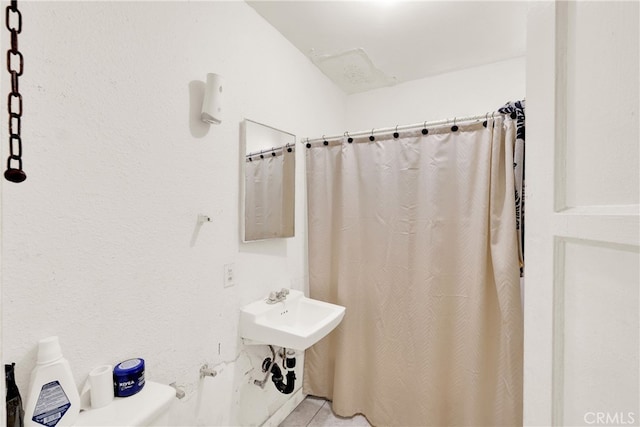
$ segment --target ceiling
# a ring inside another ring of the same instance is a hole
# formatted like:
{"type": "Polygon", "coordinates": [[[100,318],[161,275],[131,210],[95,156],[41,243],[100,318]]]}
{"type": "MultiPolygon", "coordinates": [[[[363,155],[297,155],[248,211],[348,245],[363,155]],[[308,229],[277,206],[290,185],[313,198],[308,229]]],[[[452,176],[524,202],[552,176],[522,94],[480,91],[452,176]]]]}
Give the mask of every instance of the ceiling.
{"type": "Polygon", "coordinates": [[[311,0],[255,1],[245,0],[253,8],[348,94],[361,92],[459,69],[491,63],[525,55],[525,48],[527,1],[400,1],[396,0],[366,1],[315,1],[311,0]]]}

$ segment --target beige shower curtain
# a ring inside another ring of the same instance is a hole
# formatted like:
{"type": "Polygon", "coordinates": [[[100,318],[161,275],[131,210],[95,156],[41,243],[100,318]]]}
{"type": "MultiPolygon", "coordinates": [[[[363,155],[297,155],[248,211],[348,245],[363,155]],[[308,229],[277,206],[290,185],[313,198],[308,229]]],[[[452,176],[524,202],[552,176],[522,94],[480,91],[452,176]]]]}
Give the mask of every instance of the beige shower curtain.
{"type": "Polygon", "coordinates": [[[419,130],[402,133],[399,138],[378,135],[373,143],[366,137],[306,148],[307,164],[310,296],[346,306],[345,319],[331,334],[305,352],[304,393],[333,399],[333,410],[342,417],[363,413],[374,426],[513,426],[522,424],[522,342],[523,326],[519,284],[519,266],[515,220],[513,167],[514,121],[500,117],[483,127],[481,123],[461,125],[456,133],[447,126],[431,129],[426,137],[419,130]]]}
{"type": "Polygon", "coordinates": [[[262,159],[258,155],[248,156],[245,162],[245,202],[244,206],[245,240],[256,240],[280,237],[291,237],[294,233],[294,195],[295,151],[288,152],[283,147],[275,151],[275,156],[267,155],[262,159]]]}

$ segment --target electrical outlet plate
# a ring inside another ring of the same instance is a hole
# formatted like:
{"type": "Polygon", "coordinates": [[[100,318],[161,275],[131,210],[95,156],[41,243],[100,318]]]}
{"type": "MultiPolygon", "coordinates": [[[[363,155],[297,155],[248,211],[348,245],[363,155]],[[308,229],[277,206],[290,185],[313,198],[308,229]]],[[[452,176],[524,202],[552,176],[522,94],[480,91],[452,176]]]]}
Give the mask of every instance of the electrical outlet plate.
{"type": "Polygon", "coordinates": [[[223,285],[225,288],[233,286],[235,281],[234,264],[235,263],[224,264],[224,270],[223,285]]]}

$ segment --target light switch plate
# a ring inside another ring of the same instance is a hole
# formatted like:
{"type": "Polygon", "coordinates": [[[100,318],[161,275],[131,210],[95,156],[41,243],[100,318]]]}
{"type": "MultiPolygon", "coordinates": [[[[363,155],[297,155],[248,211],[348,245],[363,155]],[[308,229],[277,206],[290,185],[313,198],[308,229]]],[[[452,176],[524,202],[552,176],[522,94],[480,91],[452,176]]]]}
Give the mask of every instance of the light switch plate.
{"type": "Polygon", "coordinates": [[[225,288],[229,287],[234,286],[235,282],[234,263],[224,264],[224,270],[223,285],[225,288]]]}

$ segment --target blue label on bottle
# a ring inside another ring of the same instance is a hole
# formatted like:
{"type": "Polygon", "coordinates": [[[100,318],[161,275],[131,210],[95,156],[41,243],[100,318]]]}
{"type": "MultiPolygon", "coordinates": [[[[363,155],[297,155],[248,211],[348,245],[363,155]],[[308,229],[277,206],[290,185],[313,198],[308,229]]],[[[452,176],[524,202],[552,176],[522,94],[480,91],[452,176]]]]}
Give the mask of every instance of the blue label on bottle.
{"type": "Polygon", "coordinates": [[[40,424],[49,427],[55,427],[67,411],[71,406],[69,399],[58,381],[54,381],[43,385],[36,404],[33,415],[32,420],[40,424]]]}

